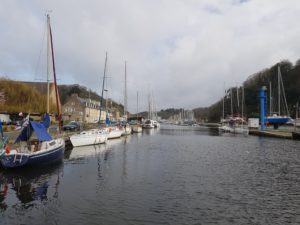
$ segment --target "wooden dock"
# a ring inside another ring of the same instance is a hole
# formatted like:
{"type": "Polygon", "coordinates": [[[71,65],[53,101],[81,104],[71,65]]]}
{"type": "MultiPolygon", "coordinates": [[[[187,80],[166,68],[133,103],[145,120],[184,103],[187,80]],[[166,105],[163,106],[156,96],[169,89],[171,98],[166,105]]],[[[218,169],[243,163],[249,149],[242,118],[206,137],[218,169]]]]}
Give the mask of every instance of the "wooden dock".
{"type": "Polygon", "coordinates": [[[266,137],[270,137],[286,139],[293,139],[293,136],[291,131],[286,131],[270,130],[264,130],[250,129],[249,131],[249,135],[252,135],[266,137]]]}

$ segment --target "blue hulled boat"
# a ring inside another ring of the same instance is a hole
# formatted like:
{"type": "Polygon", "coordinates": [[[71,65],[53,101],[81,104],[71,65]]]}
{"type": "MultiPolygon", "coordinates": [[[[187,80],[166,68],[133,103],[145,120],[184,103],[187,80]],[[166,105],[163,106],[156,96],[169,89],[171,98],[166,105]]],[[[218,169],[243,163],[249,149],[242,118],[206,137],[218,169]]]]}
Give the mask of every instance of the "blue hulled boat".
{"type": "Polygon", "coordinates": [[[275,116],[269,116],[265,118],[266,123],[270,124],[271,125],[275,124],[282,125],[287,123],[290,119],[290,117],[286,116],[279,116],[273,115],[275,116]]]}
{"type": "Polygon", "coordinates": [[[13,168],[26,166],[33,165],[37,165],[53,163],[61,160],[64,154],[65,148],[65,143],[63,138],[53,139],[46,129],[43,123],[33,122],[35,121],[30,121],[26,128],[25,126],[15,141],[15,147],[11,150],[7,144],[3,151],[0,160],[3,168],[13,168]]]}

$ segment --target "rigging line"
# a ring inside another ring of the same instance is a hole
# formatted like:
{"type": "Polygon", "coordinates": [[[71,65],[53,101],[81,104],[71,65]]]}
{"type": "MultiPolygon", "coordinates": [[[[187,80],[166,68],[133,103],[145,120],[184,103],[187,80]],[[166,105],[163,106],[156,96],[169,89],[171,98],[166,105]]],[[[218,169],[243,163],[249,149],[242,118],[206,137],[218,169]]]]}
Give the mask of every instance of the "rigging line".
{"type": "Polygon", "coordinates": [[[41,57],[44,47],[44,42],[46,34],[47,28],[47,22],[45,22],[46,26],[45,24],[44,29],[42,40],[42,44],[39,52],[37,63],[35,68],[35,72],[34,75],[35,79],[37,79],[37,75],[38,67],[40,63],[41,59],[41,57]]]}

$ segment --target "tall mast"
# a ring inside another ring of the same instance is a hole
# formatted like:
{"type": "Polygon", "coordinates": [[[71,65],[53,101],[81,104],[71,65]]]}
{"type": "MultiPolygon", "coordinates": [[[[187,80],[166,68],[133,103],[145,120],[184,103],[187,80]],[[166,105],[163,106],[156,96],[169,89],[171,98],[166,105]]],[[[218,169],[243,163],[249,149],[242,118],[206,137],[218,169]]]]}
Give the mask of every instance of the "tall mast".
{"type": "Polygon", "coordinates": [[[272,84],[270,80],[269,87],[269,93],[270,97],[269,110],[269,114],[272,115],[272,103],[273,105],[272,100],[273,102],[272,95],[272,84]]]}
{"type": "Polygon", "coordinates": [[[289,112],[286,98],[285,93],[285,91],[282,78],[281,71],[279,71],[280,73],[280,78],[282,89],[283,96],[284,106],[286,110],[287,116],[290,116],[289,112]]]}
{"type": "MultiPolygon", "coordinates": [[[[54,82],[56,97],[57,113],[59,125],[59,131],[61,131],[61,118],[62,120],[61,116],[59,104],[60,103],[59,100],[59,96],[57,84],[56,79],[56,72],[55,63],[54,52],[53,41],[51,27],[50,23],[49,24],[50,38],[51,46],[52,58],[53,74],[54,78],[54,82]]],[[[48,18],[50,19],[50,17],[48,18]]],[[[50,22],[50,20],[48,21],[50,22]]]]}
{"type": "Polygon", "coordinates": [[[49,92],[50,86],[50,66],[49,68],[50,62],[50,39],[49,41],[50,37],[50,18],[49,14],[45,15],[47,16],[47,112],[49,115],[49,107],[50,109],[49,104],[50,106],[49,102],[50,90],[49,92]]]}
{"type": "Polygon", "coordinates": [[[243,126],[244,120],[243,116],[244,112],[244,86],[242,86],[242,106],[240,107],[242,107],[241,111],[242,115],[242,128],[243,126]]]}
{"type": "Polygon", "coordinates": [[[103,96],[104,90],[105,78],[106,74],[107,60],[107,51],[106,54],[105,60],[104,73],[102,86],[101,99],[100,106],[100,110],[99,123],[101,123],[101,118],[103,103],[103,96]]]}
{"type": "Polygon", "coordinates": [[[230,89],[231,103],[231,116],[233,116],[233,108],[232,95],[232,88],[230,89]]]}
{"type": "Polygon", "coordinates": [[[223,107],[222,114],[224,120],[225,118],[225,108],[224,110],[225,106],[225,101],[226,93],[225,84],[224,82],[224,87],[225,95],[223,97],[223,107]]]}
{"type": "MultiPolygon", "coordinates": [[[[237,85],[236,89],[237,93],[237,110],[239,111],[239,90],[237,85]]],[[[238,112],[238,113],[239,113],[240,112],[238,112]]]]}
{"type": "Polygon", "coordinates": [[[127,120],[127,75],[126,60],[125,62],[125,81],[124,96],[124,115],[126,122],[127,120]]]}
{"type": "Polygon", "coordinates": [[[138,115],[139,117],[138,112],[138,96],[139,98],[138,94],[138,90],[137,92],[137,121],[138,119],[138,115]]]}
{"type": "Polygon", "coordinates": [[[278,64],[278,114],[280,117],[280,91],[281,87],[280,82],[280,67],[278,64]]]}

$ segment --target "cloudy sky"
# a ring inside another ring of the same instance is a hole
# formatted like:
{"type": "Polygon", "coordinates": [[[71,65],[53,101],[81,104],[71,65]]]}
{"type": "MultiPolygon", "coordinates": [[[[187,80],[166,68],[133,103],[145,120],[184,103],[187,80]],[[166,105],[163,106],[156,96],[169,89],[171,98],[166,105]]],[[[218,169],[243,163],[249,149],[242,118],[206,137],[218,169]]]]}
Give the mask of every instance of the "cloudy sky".
{"type": "Polygon", "coordinates": [[[136,94],[139,90],[139,109],[146,109],[149,93],[153,93],[157,110],[172,107],[182,107],[190,109],[201,106],[208,106],[221,98],[224,88],[224,82],[226,87],[240,85],[248,76],[281,60],[288,59],[293,63],[300,58],[300,1],[296,0],[112,0],[101,0],[0,0],[0,75],[16,80],[41,81],[46,79],[46,41],[45,37],[46,21],[45,12],[51,9],[51,21],[54,43],[58,79],[58,84],[80,84],[100,93],[104,67],[105,52],[108,52],[108,77],[107,82],[108,96],[119,102],[123,103],[124,83],[124,62],[127,61],[128,91],[128,105],[131,112],[136,111],[136,94]]]}

